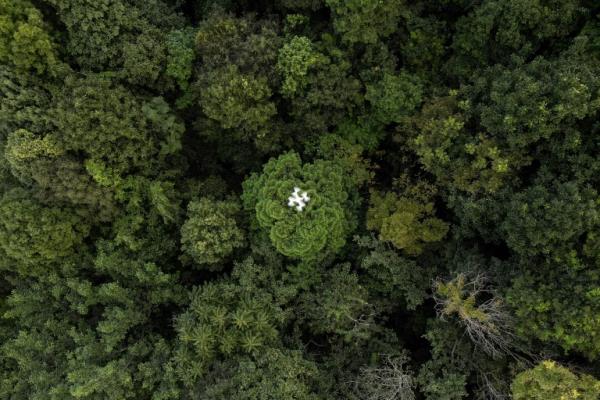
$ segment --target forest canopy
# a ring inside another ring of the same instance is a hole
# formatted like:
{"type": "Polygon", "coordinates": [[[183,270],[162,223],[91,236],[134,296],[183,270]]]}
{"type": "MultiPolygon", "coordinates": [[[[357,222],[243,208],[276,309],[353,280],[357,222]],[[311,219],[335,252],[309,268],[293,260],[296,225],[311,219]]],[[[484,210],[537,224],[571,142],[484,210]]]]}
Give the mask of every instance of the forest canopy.
{"type": "Polygon", "coordinates": [[[591,0],[0,0],[0,400],[600,400],[600,3],[591,0]]]}

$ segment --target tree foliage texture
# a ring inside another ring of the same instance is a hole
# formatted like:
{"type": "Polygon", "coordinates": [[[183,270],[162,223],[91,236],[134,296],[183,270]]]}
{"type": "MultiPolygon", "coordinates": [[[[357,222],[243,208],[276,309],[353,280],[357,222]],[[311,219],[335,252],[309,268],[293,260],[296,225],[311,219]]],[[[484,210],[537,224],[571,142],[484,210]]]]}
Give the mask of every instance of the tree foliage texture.
{"type": "Polygon", "coordinates": [[[595,0],[0,0],[0,400],[600,400],[600,9],[595,0]]]}

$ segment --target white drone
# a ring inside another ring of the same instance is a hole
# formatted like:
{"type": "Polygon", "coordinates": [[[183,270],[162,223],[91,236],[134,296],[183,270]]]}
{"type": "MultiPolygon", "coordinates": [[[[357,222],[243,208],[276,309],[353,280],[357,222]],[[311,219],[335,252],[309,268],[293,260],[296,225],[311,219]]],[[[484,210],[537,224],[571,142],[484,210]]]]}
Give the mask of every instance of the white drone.
{"type": "Polygon", "coordinates": [[[288,199],[288,207],[295,207],[297,211],[301,212],[304,208],[310,199],[306,191],[301,191],[301,189],[297,187],[294,187],[294,190],[291,195],[288,199]]]}

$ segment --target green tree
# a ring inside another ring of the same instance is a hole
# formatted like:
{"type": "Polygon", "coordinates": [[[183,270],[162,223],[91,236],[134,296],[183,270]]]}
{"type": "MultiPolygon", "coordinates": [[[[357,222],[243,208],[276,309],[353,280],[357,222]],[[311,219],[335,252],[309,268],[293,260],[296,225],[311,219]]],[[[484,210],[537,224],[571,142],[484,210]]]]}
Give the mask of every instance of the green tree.
{"type": "Polygon", "coordinates": [[[34,282],[21,282],[8,300],[10,308],[5,315],[19,328],[19,333],[3,344],[2,351],[4,357],[17,365],[11,374],[12,386],[4,387],[14,399],[75,399],[118,398],[127,399],[151,396],[160,376],[160,367],[169,356],[169,348],[165,341],[150,332],[148,325],[137,307],[147,300],[141,291],[134,294],[116,283],[93,286],[91,282],[57,276],[46,284],[34,282]],[[137,305],[133,305],[138,295],[144,299],[137,305]]]}
{"type": "Polygon", "coordinates": [[[378,307],[382,308],[386,303],[388,307],[397,307],[401,302],[405,304],[406,309],[413,310],[424,302],[427,297],[434,270],[418,264],[413,260],[401,256],[384,242],[368,237],[357,237],[354,242],[369,251],[361,260],[360,268],[366,272],[366,276],[360,278],[368,289],[373,300],[378,302],[378,307]]]}
{"type": "Polygon", "coordinates": [[[381,38],[385,38],[395,31],[400,20],[402,9],[402,4],[401,0],[394,0],[385,2],[374,0],[351,0],[347,1],[337,0],[326,0],[326,4],[331,10],[333,14],[333,24],[335,29],[342,37],[344,41],[351,43],[365,43],[369,44],[377,42],[381,38]],[[372,21],[377,21],[376,25],[372,21]]]}
{"type": "Polygon", "coordinates": [[[205,265],[209,268],[223,268],[219,264],[237,248],[244,246],[245,233],[237,226],[236,217],[242,208],[235,200],[215,201],[205,197],[198,200],[190,202],[188,206],[187,218],[181,228],[181,236],[182,250],[191,257],[196,264],[205,265]]]}
{"type": "Polygon", "coordinates": [[[452,340],[461,334],[454,326],[441,326],[441,322],[431,323],[425,336],[431,344],[432,359],[422,364],[417,378],[420,386],[420,391],[424,394],[426,399],[455,400],[459,400],[465,398],[467,394],[466,386],[469,372],[466,366],[467,360],[464,354],[470,350],[467,344],[460,342],[455,342],[458,348],[452,352],[452,340]],[[454,357],[454,353],[460,354],[460,357],[454,357]]]}
{"type": "Polygon", "coordinates": [[[434,193],[427,184],[417,184],[413,188],[409,188],[404,194],[399,196],[392,192],[381,194],[375,191],[371,192],[370,205],[367,214],[367,229],[378,231],[380,240],[391,242],[396,247],[403,250],[410,255],[419,255],[427,243],[441,241],[449,230],[448,224],[434,216],[435,211],[434,204],[431,198],[434,193]]]}
{"type": "Polygon", "coordinates": [[[66,151],[57,145],[53,136],[49,135],[43,137],[37,136],[26,130],[20,129],[9,134],[6,144],[4,157],[13,176],[26,185],[34,185],[36,196],[47,203],[70,203],[81,211],[88,210],[90,218],[98,218],[105,221],[109,219],[114,215],[115,209],[113,195],[109,190],[102,188],[88,175],[83,166],[72,157],[65,155],[66,151]]]}
{"type": "Polygon", "coordinates": [[[457,92],[453,91],[446,97],[432,99],[430,103],[424,105],[421,113],[413,119],[415,134],[408,143],[413,148],[425,170],[435,175],[439,183],[451,187],[470,192],[484,191],[493,192],[502,186],[507,178],[510,165],[521,166],[508,154],[504,154],[496,143],[496,139],[487,137],[483,134],[470,135],[465,129],[466,119],[460,109],[466,107],[466,103],[460,103],[457,98],[457,92]]]}
{"type": "Polygon", "coordinates": [[[254,357],[258,356],[268,348],[278,343],[279,339],[278,329],[283,321],[284,313],[269,291],[250,286],[241,285],[231,279],[218,282],[210,282],[192,290],[188,309],[178,316],[175,325],[177,333],[177,343],[174,355],[178,378],[188,387],[194,386],[197,380],[207,373],[215,362],[224,358],[247,354],[254,357]]]}
{"type": "Polygon", "coordinates": [[[132,83],[158,87],[164,86],[160,81],[166,67],[166,44],[164,38],[167,32],[182,26],[183,20],[166,1],[158,0],[148,2],[115,0],[88,1],[84,0],[45,0],[46,3],[53,7],[59,20],[66,28],[66,42],[65,49],[81,68],[88,71],[115,71],[121,77],[132,83]]]}
{"type": "Polygon", "coordinates": [[[17,73],[14,68],[4,66],[0,68],[0,97],[2,100],[0,103],[0,117],[2,122],[0,125],[0,133],[3,143],[9,134],[16,130],[23,129],[36,134],[46,134],[53,128],[52,121],[46,111],[51,105],[52,100],[48,89],[53,86],[43,81],[31,77],[25,77],[17,73]]]}
{"type": "Polygon", "coordinates": [[[57,46],[41,13],[32,3],[26,0],[1,0],[0,5],[0,61],[4,64],[12,64],[22,73],[26,75],[32,71],[39,74],[52,71],[59,59],[56,54],[57,46]]]}
{"type": "MultiPolygon", "coordinates": [[[[163,310],[181,302],[183,292],[169,266],[158,260],[168,260],[169,239],[163,230],[160,240],[151,237],[154,247],[148,246],[141,252],[133,252],[115,241],[97,240],[95,258],[80,245],[77,258],[55,260],[53,264],[62,264],[61,268],[47,268],[34,279],[13,280],[15,288],[8,300],[9,307],[4,317],[10,319],[20,331],[4,343],[2,355],[18,366],[10,375],[18,383],[8,391],[15,398],[87,399],[102,398],[135,398],[151,396],[160,381],[162,365],[166,363],[170,355],[169,345],[160,335],[168,330],[160,320],[163,310]]],[[[176,242],[169,247],[177,249],[176,242]]]]}
{"type": "Polygon", "coordinates": [[[258,227],[267,231],[273,245],[283,254],[292,258],[307,260],[315,260],[338,251],[345,244],[346,238],[356,225],[354,207],[350,202],[349,192],[356,189],[345,177],[340,164],[333,161],[318,160],[311,164],[304,164],[296,153],[290,152],[270,161],[264,166],[262,174],[253,174],[243,183],[244,191],[242,198],[245,209],[253,214],[258,227]],[[306,193],[307,199],[304,207],[289,203],[296,187],[300,189],[297,193],[306,193]]]}
{"type": "Polygon", "coordinates": [[[16,272],[26,276],[44,274],[48,264],[59,261],[75,253],[83,242],[89,231],[89,227],[71,208],[46,207],[31,199],[25,191],[16,189],[5,194],[0,201],[0,245],[5,255],[13,259],[17,262],[16,272]]]}
{"type": "Polygon", "coordinates": [[[575,23],[585,10],[578,1],[568,1],[516,0],[502,1],[492,0],[484,2],[481,6],[473,8],[469,13],[458,20],[452,43],[455,54],[451,61],[450,73],[466,76],[479,68],[494,64],[505,62],[511,54],[527,57],[538,53],[544,42],[550,40],[558,42],[565,39],[573,30],[575,23]]]}
{"type": "Polygon", "coordinates": [[[273,400],[280,399],[303,400],[315,400],[323,398],[315,393],[312,387],[319,371],[315,363],[304,359],[301,351],[292,351],[273,348],[267,348],[254,360],[248,357],[244,357],[231,364],[228,368],[216,368],[213,376],[206,380],[206,386],[202,394],[207,398],[218,400],[273,400]]]}
{"type": "Polygon", "coordinates": [[[375,312],[372,306],[369,302],[367,290],[359,284],[359,277],[349,269],[349,265],[340,265],[326,272],[319,283],[315,287],[313,292],[306,292],[301,298],[301,304],[299,308],[299,313],[305,320],[311,331],[317,334],[326,334],[337,335],[345,341],[350,342],[369,339],[374,322],[375,312]]]}
{"type": "MultiPolygon", "coordinates": [[[[333,36],[324,33],[321,41],[313,42],[311,62],[302,80],[302,85],[296,89],[292,95],[286,93],[286,100],[282,108],[288,110],[293,122],[287,126],[294,135],[301,141],[328,131],[350,116],[356,114],[365,101],[361,92],[362,88],[361,81],[353,74],[351,58],[339,46],[333,36]]],[[[282,58],[281,63],[289,64],[292,60],[287,61],[282,58]]],[[[287,55],[282,48],[282,56],[287,55]]]]}
{"type": "Polygon", "coordinates": [[[235,66],[230,66],[212,72],[203,77],[206,83],[205,89],[200,92],[199,104],[204,114],[209,118],[217,122],[222,129],[231,130],[239,140],[254,142],[259,145],[269,133],[269,122],[276,114],[276,107],[270,100],[272,93],[266,78],[262,77],[255,77],[241,74],[235,66]]]}
{"type": "Polygon", "coordinates": [[[512,392],[514,400],[534,400],[538,399],[559,400],[572,400],[579,399],[584,400],[588,399],[590,400],[597,399],[598,393],[600,393],[600,382],[591,376],[584,374],[579,376],[568,369],[550,360],[546,360],[541,362],[533,368],[522,372],[516,376],[512,384],[512,392]]]}
{"type": "Polygon", "coordinates": [[[282,94],[289,96],[294,94],[297,91],[304,88],[307,84],[307,75],[310,68],[319,62],[320,54],[314,50],[313,45],[309,38],[302,36],[293,36],[288,43],[285,43],[279,51],[277,65],[277,71],[281,74],[283,81],[281,89],[282,94]]]}
{"type": "Polygon", "coordinates": [[[576,47],[564,53],[563,57],[552,61],[539,57],[528,63],[517,60],[512,68],[498,65],[483,71],[471,85],[465,85],[458,91],[450,91],[448,97],[436,98],[424,106],[420,114],[412,119],[413,133],[409,142],[426,170],[436,175],[440,183],[468,192],[495,192],[521,170],[532,164],[532,149],[545,145],[546,141],[555,137],[561,137],[555,152],[564,151],[571,146],[578,146],[581,140],[580,129],[586,129],[588,119],[597,113],[600,103],[597,96],[599,84],[595,64],[583,60],[576,47]]]}
{"type": "Polygon", "coordinates": [[[0,399],[21,400],[281,400],[334,400],[589,399],[598,397],[597,375],[600,352],[600,196],[600,14],[595,0],[275,0],[0,0],[0,399]],[[573,371],[550,361],[531,365],[549,354],[573,371]]]}
{"type": "Polygon", "coordinates": [[[180,142],[184,127],[171,112],[167,103],[161,97],[149,98],[134,95],[123,86],[107,78],[97,75],[90,75],[80,79],[72,77],[68,78],[56,99],[56,104],[52,110],[57,128],[55,139],[61,148],[74,152],[83,153],[85,158],[84,164],[88,172],[99,185],[113,188],[121,184],[125,175],[134,172],[141,175],[151,176],[175,154],[181,149],[180,142]],[[114,104],[121,104],[115,109],[114,104]]]}
{"type": "Polygon", "coordinates": [[[563,183],[552,181],[530,187],[522,192],[514,194],[505,204],[506,210],[505,219],[501,224],[500,228],[508,246],[516,252],[523,255],[548,254],[565,251],[565,245],[569,247],[573,240],[578,238],[600,222],[600,217],[598,213],[597,193],[587,188],[579,188],[575,182],[569,182],[563,183]]]}
{"type": "Polygon", "coordinates": [[[535,337],[545,343],[558,343],[566,353],[578,351],[590,359],[596,359],[599,354],[600,335],[598,335],[598,321],[588,316],[597,313],[600,308],[600,298],[597,287],[600,280],[596,267],[597,262],[570,252],[564,255],[562,259],[554,260],[543,259],[532,265],[528,259],[519,264],[525,271],[514,279],[507,293],[507,301],[516,311],[518,333],[524,337],[535,337]]]}
{"type": "Polygon", "coordinates": [[[271,151],[280,142],[280,133],[276,127],[277,108],[272,98],[278,81],[275,66],[280,41],[276,26],[270,21],[248,17],[236,18],[221,11],[214,11],[199,26],[195,39],[197,57],[203,68],[198,68],[194,81],[188,91],[189,105],[197,104],[204,114],[198,121],[201,135],[207,138],[214,143],[228,143],[222,147],[224,152],[223,158],[230,159],[235,151],[226,151],[225,146],[235,146],[239,143],[252,143],[261,151],[271,151]]]}
{"type": "Polygon", "coordinates": [[[195,58],[194,43],[194,31],[191,29],[183,29],[169,32],[167,39],[167,64],[165,74],[174,79],[182,89],[187,89],[191,77],[193,72],[193,63],[195,58]]]}
{"type": "Polygon", "coordinates": [[[402,118],[412,113],[421,103],[423,89],[421,83],[411,75],[405,72],[395,75],[385,73],[382,80],[366,87],[365,99],[370,102],[373,109],[373,114],[378,121],[385,124],[393,122],[401,122],[402,118]]]}

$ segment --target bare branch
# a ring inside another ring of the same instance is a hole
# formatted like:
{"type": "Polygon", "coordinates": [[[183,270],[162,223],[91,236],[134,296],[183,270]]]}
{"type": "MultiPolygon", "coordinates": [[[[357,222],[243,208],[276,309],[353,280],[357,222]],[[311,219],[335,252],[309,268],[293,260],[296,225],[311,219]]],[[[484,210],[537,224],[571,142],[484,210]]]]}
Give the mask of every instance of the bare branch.
{"type": "Polygon", "coordinates": [[[400,356],[396,357],[384,356],[383,363],[379,366],[362,368],[358,379],[355,383],[355,392],[361,400],[415,400],[414,390],[415,384],[413,375],[405,366],[408,360],[407,356],[400,356]]]}
{"type": "Polygon", "coordinates": [[[497,358],[507,355],[518,357],[516,351],[517,337],[514,331],[514,321],[509,311],[505,306],[503,301],[486,288],[487,279],[482,273],[470,276],[460,274],[448,282],[436,281],[434,285],[434,299],[436,303],[436,310],[439,318],[444,319],[451,315],[457,315],[459,323],[464,327],[466,333],[474,344],[484,352],[493,358],[497,358]],[[480,303],[480,298],[485,294],[492,297],[480,303]]]}

